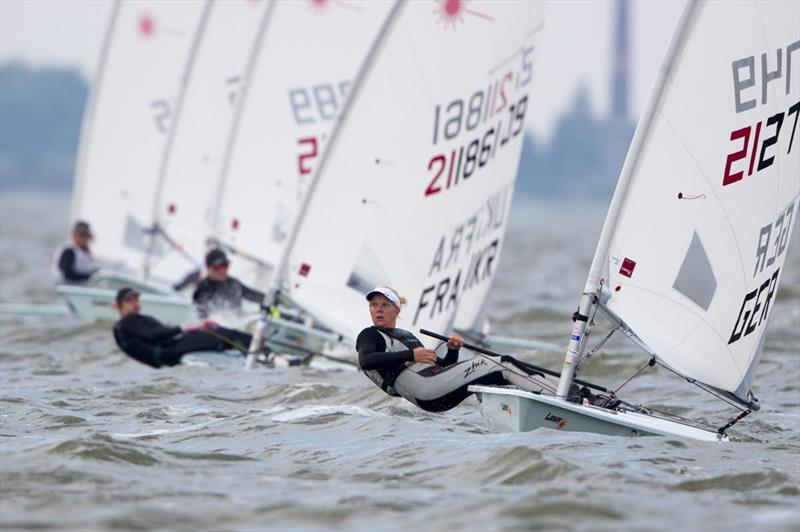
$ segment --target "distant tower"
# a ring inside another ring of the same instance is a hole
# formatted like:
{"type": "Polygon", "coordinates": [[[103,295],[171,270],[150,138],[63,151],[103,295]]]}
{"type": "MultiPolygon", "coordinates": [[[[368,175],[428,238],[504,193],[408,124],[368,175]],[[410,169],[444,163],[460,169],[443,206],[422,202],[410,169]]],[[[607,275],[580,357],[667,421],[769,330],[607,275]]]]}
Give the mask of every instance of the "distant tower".
{"type": "Polygon", "coordinates": [[[628,24],[629,1],[625,0],[617,0],[616,19],[616,27],[612,57],[613,71],[612,103],[611,110],[611,118],[623,120],[628,119],[628,24]]]}

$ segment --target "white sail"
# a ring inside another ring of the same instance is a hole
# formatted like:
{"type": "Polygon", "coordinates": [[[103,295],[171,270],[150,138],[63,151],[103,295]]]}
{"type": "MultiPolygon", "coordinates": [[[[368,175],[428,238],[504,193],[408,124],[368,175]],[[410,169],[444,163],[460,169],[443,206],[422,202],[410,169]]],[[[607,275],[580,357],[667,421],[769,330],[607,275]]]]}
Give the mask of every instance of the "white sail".
{"type": "Polygon", "coordinates": [[[137,271],[142,267],[148,238],[144,230],[150,227],[153,202],[161,159],[186,64],[194,43],[206,2],[190,0],[155,2],[122,1],[115,6],[110,34],[85,116],[73,198],[72,217],[90,222],[96,234],[93,250],[99,258],[128,270],[137,271]]]}
{"type": "Polygon", "coordinates": [[[334,1],[303,0],[276,2],[271,11],[244,94],[238,123],[232,135],[225,186],[221,194],[216,231],[220,240],[266,263],[268,268],[243,259],[234,262],[232,273],[247,282],[264,287],[269,281],[269,276],[285,250],[286,239],[314,166],[342,105],[350,82],[392,4],[384,1],[334,1]]]}
{"type": "Polygon", "coordinates": [[[800,2],[759,2],[749,1],[703,2],[693,6],[682,36],[662,70],[663,81],[652,96],[652,115],[640,124],[621,177],[595,261],[597,275],[586,284],[589,292],[594,282],[602,278],[604,301],[666,365],[686,376],[728,392],[747,402],[797,212],[800,189],[800,142],[797,125],[800,108],[800,2]]]}
{"type": "Polygon", "coordinates": [[[449,329],[454,323],[469,326],[475,321],[497,265],[521,149],[532,73],[534,41],[544,19],[541,3],[473,1],[423,1],[402,3],[356,86],[322,163],[291,253],[289,269],[291,296],[299,305],[352,339],[370,321],[363,295],[375,285],[391,285],[409,300],[397,325],[406,328],[449,329]]]}
{"type": "MultiPolygon", "coordinates": [[[[169,237],[176,241],[187,254],[200,260],[206,249],[206,239],[214,235],[214,223],[219,204],[219,192],[224,183],[222,176],[224,154],[244,85],[247,66],[259,31],[263,26],[267,12],[268,0],[231,0],[212,4],[193,64],[190,68],[185,90],[171,135],[172,141],[165,156],[161,189],[156,198],[155,220],[169,237]]],[[[189,268],[189,263],[173,250],[160,261],[177,261],[178,267],[189,268]]]]}

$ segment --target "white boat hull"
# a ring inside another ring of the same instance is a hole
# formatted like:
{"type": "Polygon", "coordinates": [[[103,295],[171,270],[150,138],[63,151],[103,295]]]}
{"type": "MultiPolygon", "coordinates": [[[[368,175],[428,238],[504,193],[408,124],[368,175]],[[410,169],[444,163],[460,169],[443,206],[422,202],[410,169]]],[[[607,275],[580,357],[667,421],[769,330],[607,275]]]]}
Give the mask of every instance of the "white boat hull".
{"type": "MultiPolygon", "coordinates": [[[[182,357],[181,361],[182,365],[195,366],[227,367],[240,368],[244,368],[245,356],[241,353],[237,351],[224,351],[220,352],[208,351],[199,351],[186,354],[182,357]]],[[[300,365],[312,366],[313,358],[305,363],[301,363],[304,358],[291,355],[277,355],[273,357],[271,364],[256,364],[254,367],[264,369],[285,368],[300,365]]]]}
{"type": "Polygon", "coordinates": [[[87,321],[116,321],[119,317],[114,307],[116,292],[121,286],[132,286],[141,293],[142,313],[153,316],[164,323],[183,323],[192,319],[192,305],[188,297],[176,293],[166,286],[141,280],[123,273],[110,270],[99,270],[86,285],[62,284],[56,287],[57,293],[63,297],[73,314],[87,321]]]}
{"type": "Polygon", "coordinates": [[[264,337],[264,342],[277,352],[285,352],[300,355],[310,352],[319,353],[324,353],[333,360],[338,359],[353,362],[355,358],[355,348],[338,334],[315,328],[312,324],[301,323],[287,319],[273,317],[269,320],[264,337]]]}
{"type": "Polygon", "coordinates": [[[664,419],[630,411],[619,411],[561,401],[551,396],[540,395],[513,388],[473,385],[468,388],[477,395],[480,402],[482,414],[492,429],[501,432],[524,432],[544,428],[567,431],[586,432],[618,436],[642,436],[651,435],[680,437],[704,441],[728,441],[728,436],[664,419]]]}
{"type": "MultiPolygon", "coordinates": [[[[303,360],[304,357],[288,354],[278,354],[272,360],[270,364],[258,363],[254,365],[254,370],[270,370],[286,368],[295,368],[299,366],[328,371],[355,371],[355,367],[346,363],[342,363],[312,355],[308,360],[303,360]]],[[[211,352],[201,351],[185,354],[181,360],[181,364],[187,366],[245,369],[245,356],[235,351],[211,352]]]]}
{"type": "Polygon", "coordinates": [[[0,315],[31,316],[44,316],[61,317],[68,316],[72,313],[67,305],[26,303],[0,303],[0,315]]]}

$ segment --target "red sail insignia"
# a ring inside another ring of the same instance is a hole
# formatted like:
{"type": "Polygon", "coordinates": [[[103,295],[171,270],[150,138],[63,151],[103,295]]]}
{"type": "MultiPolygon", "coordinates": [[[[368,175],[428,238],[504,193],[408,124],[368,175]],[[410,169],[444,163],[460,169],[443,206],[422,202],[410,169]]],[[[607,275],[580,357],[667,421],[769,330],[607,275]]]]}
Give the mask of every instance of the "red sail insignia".
{"type": "Polygon", "coordinates": [[[636,262],[626,257],[623,261],[619,271],[620,274],[629,278],[631,278],[633,274],[635,266],[636,266],[636,262]]]}

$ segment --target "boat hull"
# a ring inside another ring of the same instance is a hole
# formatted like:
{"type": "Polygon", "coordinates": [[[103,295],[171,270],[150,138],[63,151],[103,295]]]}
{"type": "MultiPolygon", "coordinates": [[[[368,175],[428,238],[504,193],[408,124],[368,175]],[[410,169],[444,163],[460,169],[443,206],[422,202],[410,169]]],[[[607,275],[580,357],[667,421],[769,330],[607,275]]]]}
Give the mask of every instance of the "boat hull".
{"type": "MultiPolygon", "coordinates": [[[[237,351],[224,351],[220,352],[212,351],[200,351],[189,353],[183,356],[180,362],[184,365],[195,366],[231,367],[239,369],[244,367],[245,362],[245,358],[243,354],[237,351]]],[[[298,357],[291,355],[284,354],[274,355],[271,364],[255,364],[256,368],[268,369],[292,367],[302,365],[310,366],[313,361],[313,356],[311,360],[305,361],[303,357],[298,357]]]]}
{"type": "Polygon", "coordinates": [[[155,283],[141,280],[121,272],[102,269],[93,275],[88,284],[83,285],[71,284],[61,284],[56,287],[56,291],[66,302],[72,313],[87,321],[116,321],[119,317],[114,305],[117,290],[123,286],[131,286],[141,293],[142,313],[153,316],[164,323],[182,323],[192,319],[192,305],[188,297],[175,293],[168,287],[155,283]]]}
{"type": "Polygon", "coordinates": [[[635,412],[613,410],[561,401],[550,396],[539,395],[512,388],[474,385],[468,389],[476,394],[481,404],[481,411],[492,429],[501,432],[524,432],[544,428],[567,431],[586,432],[617,436],[672,436],[704,441],[728,441],[728,436],[675,422],[635,412]]]}
{"type": "Polygon", "coordinates": [[[332,332],[326,331],[316,328],[312,325],[290,319],[271,317],[268,323],[264,338],[264,342],[276,352],[285,352],[297,355],[303,355],[309,352],[320,353],[326,353],[334,359],[342,359],[348,361],[355,361],[355,348],[341,336],[332,332]]]}

